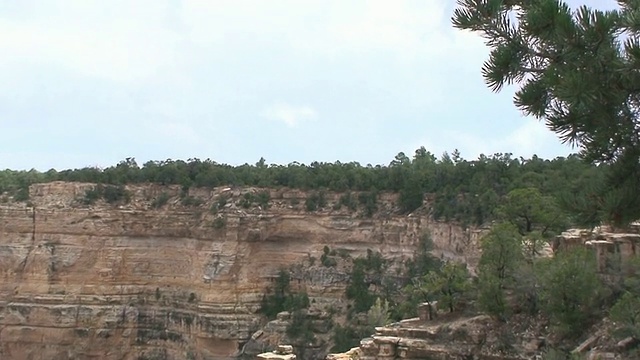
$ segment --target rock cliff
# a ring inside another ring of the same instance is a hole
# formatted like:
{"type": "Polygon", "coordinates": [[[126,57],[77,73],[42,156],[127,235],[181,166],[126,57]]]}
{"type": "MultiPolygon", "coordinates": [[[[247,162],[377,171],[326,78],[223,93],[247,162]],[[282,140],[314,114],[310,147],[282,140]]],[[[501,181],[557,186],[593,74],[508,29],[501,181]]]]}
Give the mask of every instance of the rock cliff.
{"type": "MultiPolygon", "coordinates": [[[[152,185],[127,186],[131,199],[125,204],[110,204],[101,200],[91,205],[84,205],[82,199],[93,184],[55,182],[31,186],[29,203],[5,202],[0,207],[0,359],[231,359],[264,321],[257,312],[264,292],[274,279],[279,269],[321,257],[325,244],[354,256],[362,255],[369,249],[379,251],[387,258],[398,262],[411,257],[421,234],[430,230],[439,255],[465,261],[473,265],[477,260],[478,231],[464,231],[456,226],[431,220],[426,208],[423,215],[397,215],[394,194],[380,194],[378,211],[370,218],[345,208],[337,209],[339,194],[327,194],[327,206],[314,212],[305,211],[304,202],[309,193],[287,189],[270,189],[268,204],[238,206],[244,195],[263,191],[255,188],[192,189],[185,195],[179,187],[152,185]],[[163,196],[166,204],[157,202],[163,196]]],[[[293,285],[304,289],[315,303],[341,303],[348,275],[337,268],[328,268],[317,264],[303,268],[293,276],[293,285]]]]}

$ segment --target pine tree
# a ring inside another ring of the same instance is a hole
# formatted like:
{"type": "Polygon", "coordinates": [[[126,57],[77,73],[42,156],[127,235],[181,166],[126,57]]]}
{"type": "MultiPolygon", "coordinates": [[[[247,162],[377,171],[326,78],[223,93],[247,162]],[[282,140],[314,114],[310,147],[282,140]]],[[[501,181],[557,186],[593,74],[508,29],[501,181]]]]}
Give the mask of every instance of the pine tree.
{"type": "Polygon", "coordinates": [[[514,100],[517,107],[527,115],[540,119],[566,143],[579,146],[585,160],[613,165],[603,191],[598,196],[600,205],[606,220],[616,224],[623,224],[640,217],[640,64],[640,2],[632,0],[617,0],[621,8],[610,11],[602,11],[583,6],[574,11],[562,0],[459,0],[452,21],[455,27],[482,34],[491,50],[490,56],[481,69],[488,87],[497,92],[506,85],[519,84],[514,100]]]}

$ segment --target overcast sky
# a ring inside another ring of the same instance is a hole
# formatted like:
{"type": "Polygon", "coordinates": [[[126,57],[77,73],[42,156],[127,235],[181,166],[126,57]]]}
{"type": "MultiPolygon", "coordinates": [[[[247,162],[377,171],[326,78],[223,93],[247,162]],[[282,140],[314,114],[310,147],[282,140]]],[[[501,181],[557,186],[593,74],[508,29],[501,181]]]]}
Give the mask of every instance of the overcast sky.
{"type": "MultiPolygon", "coordinates": [[[[571,148],[561,145],[556,136],[535,120],[522,117],[512,103],[513,89],[495,95],[484,84],[479,69],[489,53],[478,36],[453,29],[450,23],[454,0],[336,0],[70,0],[66,1],[4,0],[0,2],[0,85],[0,168],[43,170],[112,165],[125,158],[134,156],[137,161],[198,158],[233,164],[254,163],[262,156],[270,163],[325,161],[357,161],[363,164],[388,164],[400,150],[411,156],[420,145],[437,154],[458,148],[466,159],[474,159],[481,153],[509,152],[526,158],[534,154],[548,158],[573,152],[571,148]]],[[[614,0],[572,0],[571,5],[586,3],[600,8],[614,6],[614,0]]]]}

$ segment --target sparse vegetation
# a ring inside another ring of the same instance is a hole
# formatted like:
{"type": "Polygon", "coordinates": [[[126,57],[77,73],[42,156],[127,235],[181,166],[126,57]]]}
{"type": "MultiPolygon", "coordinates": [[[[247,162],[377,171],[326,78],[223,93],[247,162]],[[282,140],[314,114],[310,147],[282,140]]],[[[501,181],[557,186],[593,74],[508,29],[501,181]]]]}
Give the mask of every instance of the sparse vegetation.
{"type": "Polygon", "coordinates": [[[170,198],[170,196],[167,192],[163,192],[157,196],[151,203],[151,207],[155,209],[159,209],[167,204],[170,198]]]}
{"type": "Polygon", "coordinates": [[[238,205],[246,209],[251,208],[255,203],[259,206],[264,210],[269,208],[270,195],[268,191],[261,191],[257,193],[248,192],[244,194],[239,201],[238,205]]]}
{"type": "Polygon", "coordinates": [[[97,200],[102,199],[110,204],[121,203],[129,203],[131,194],[126,190],[124,186],[120,185],[117,186],[113,185],[108,185],[98,184],[92,188],[85,191],[85,194],[82,201],[85,205],[89,205],[94,204],[97,200]]]}
{"type": "MultiPolygon", "coordinates": [[[[515,158],[509,154],[481,155],[477,160],[464,160],[456,150],[450,155],[445,152],[440,159],[421,146],[411,158],[400,152],[388,166],[363,166],[357,163],[324,163],[259,166],[245,165],[235,167],[196,159],[187,161],[150,161],[139,167],[131,157],[114,166],[103,169],[93,168],[47,172],[0,170],[0,192],[14,197],[19,189],[27,189],[31,184],[58,180],[96,183],[119,187],[128,184],[154,183],[181,185],[184,201],[189,207],[200,202],[187,197],[190,187],[244,186],[285,187],[309,190],[311,194],[305,202],[305,209],[312,211],[327,207],[325,190],[345,192],[335,206],[346,206],[354,212],[359,208],[364,216],[372,216],[378,209],[378,193],[383,191],[400,192],[398,211],[410,212],[420,205],[424,196],[430,199],[429,205],[433,216],[437,219],[458,221],[464,224],[480,225],[496,219],[498,206],[510,191],[521,188],[533,188],[538,190],[541,196],[552,198],[561,206],[561,210],[570,214],[570,223],[597,223],[604,215],[594,203],[582,201],[594,194],[611,171],[607,165],[592,166],[576,155],[552,160],[515,158]]],[[[250,202],[266,208],[269,201],[267,192],[258,192],[250,202]]],[[[229,192],[218,196],[216,211],[224,208],[230,196],[229,192]]],[[[102,196],[94,197],[86,196],[86,203],[94,202],[102,196]]],[[[298,199],[290,199],[292,206],[296,206],[298,199]]]]}
{"type": "Polygon", "coordinates": [[[306,200],[305,203],[305,207],[307,211],[312,212],[321,209],[327,205],[326,199],[325,196],[326,196],[324,191],[318,191],[320,192],[315,192],[310,195],[306,200]]]}
{"type": "Polygon", "coordinates": [[[191,195],[186,195],[181,198],[181,204],[186,207],[198,207],[204,204],[204,200],[198,197],[190,196],[191,195]]]}
{"type": "Polygon", "coordinates": [[[331,251],[329,247],[325,245],[323,249],[323,253],[321,256],[320,260],[322,265],[326,267],[333,267],[337,266],[337,261],[334,256],[336,255],[335,251],[331,251]]]}
{"type": "Polygon", "coordinates": [[[309,299],[307,293],[300,293],[292,292],[290,285],[290,273],[286,270],[280,270],[274,284],[273,289],[268,289],[262,300],[260,312],[270,319],[274,319],[278,313],[285,311],[294,312],[298,310],[304,309],[309,306],[309,299]]]}
{"type": "Polygon", "coordinates": [[[338,206],[338,210],[341,206],[345,206],[351,211],[356,211],[358,206],[358,203],[355,197],[356,196],[353,196],[351,192],[348,192],[340,196],[339,201],[337,204],[338,206]]]}
{"type": "Polygon", "coordinates": [[[18,189],[13,197],[13,200],[17,202],[24,202],[29,200],[29,191],[28,187],[22,187],[18,189]]]}
{"type": "Polygon", "coordinates": [[[358,195],[358,200],[361,205],[364,206],[365,211],[364,212],[365,216],[370,217],[376,212],[378,208],[377,203],[377,199],[378,195],[374,190],[373,192],[363,192],[358,195]]]}
{"type": "Polygon", "coordinates": [[[217,217],[213,220],[212,225],[215,229],[221,229],[225,227],[226,223],[226,221],[224,217],[218,216],[220,217],[217,217]]]}

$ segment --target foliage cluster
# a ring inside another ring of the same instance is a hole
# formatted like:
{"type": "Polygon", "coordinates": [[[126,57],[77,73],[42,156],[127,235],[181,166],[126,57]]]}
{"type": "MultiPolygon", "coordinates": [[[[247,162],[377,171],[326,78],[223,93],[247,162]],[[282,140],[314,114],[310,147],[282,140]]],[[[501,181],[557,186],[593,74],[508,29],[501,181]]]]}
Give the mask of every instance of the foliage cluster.
{"type": "MultiPolygon", "coordinates": [[[[436,258],[429,252],[434,248],[428,233],[421,238],[419,250],[412,261],[405,262],[400,276],[390,276],[387,264],[379,253],[369,251],[366,257],[354,259],[350,281],[345,294],[352,302],[348,324],[334,328],[335,350],[345,350],[357,343],[357,337],[367,336],[377,321],[359,322],[362,317],[355,314],[365,314],[369,320],[376,319],[393,320],[415,316],[418,303],[438,301],[438,308],[451,312],[467,310],[484,312],[506,322],[515,314],[540,315],[550,321],[554,333],[565,339],[576,339],[596,321],[609,312],[612,319],[618,324],[617,333],[620,337],[633,336],[640,337],[640,260],[622,267],[612,267],[608,276],[621,279],[617,284],[606,282],[598,272],[594,252],[583,247],[561,252],[551,258],[543,258],[532,255],[528,236],[539,236],[539,229],[546,227],[544,221],[533,221],[529,232],[520,233],[519,226],[503,218],[504,222],[496,224],[481,241],[483,251],[476,278],[472,278],[464,265],[436,258]]],[[[515,213],[513,219],[520,219],[515,213]]]]}
{"type": "Polygon", "coordinates": [[[338,210],[343,206],[346,206],[349,210],[353,211],[357,211],[358,203],[356,199],[352,194],[351,192],[347,192],[340,197],[335,209],[338,210]]]}
{"type": "Polygon", "coordinates": [[[307,316],[306,311],[301,309],[296,309],[291,314],[291,323],[287,326],[286,330],[286,334],[292,339],[296,340],[303,344],[307,344],[313,341],[315,336],[313,331],[313,327],[312,320],[307,316]]]}
{"type": "Polygon", "coordinates": [[[108,185],[98,184],[90,189],[86,190],[82,202],[86,205],[94,204],[97,200],[102,199],[111,204],[122,202],[123,203],[129,203],[131,195],[122,185],[116,186],[112,185],[108,185]]]}
{"type": "Polygon", "coordinates": [[[162,207],[167,204],[170,199],[170,195],[167,192],[163,192],[160,194],[155,198],[153,200],[151,203],[151,207],[155,209],[158,209],[162,207]]]}
{"type": "Polygon", "coordinates": [[[204,199],[197,197],[189,195],[186,195],[181,198],[181,203],[183,206],[190,207],[196,207],[200,206],[205,203],[204,199]]]}
{"type": "MultiPolygon", "coordinates": [[[[240,186],[288,187],[315,191],[304,206],[311,212],[326,205],[322,190],[358,192],[358,196],[345,193],[342,205],[354,209],[356,200],[362,207],[365,215],[372,215],[377,209],[377,194],[381,191],[400,192],[399,206],[402,211],[409,212],[421,206],[426,195],[435,218],[460,221],[466,224],[483,224],[495,219],[499,203],[510,191],[520,188],[535,188],[541,195],[557,199],[580,215],[579,220],[594,222],[600,218],[599,208],[583,200],[597,189],[609,171],[607,166],[594,166],[586,163],[577,155],[546,160],[534,156],[530,159],[514,158],[509,154],[482,155],[475,160],[464,160],[456,150],[450,155],[445,152],[440,159],[421,146],[411,158],[400,152],[389,165],[363,166],[356,162],[344,163],[326,163],[314,162],[308,165],[295,162],[287,165],[246,164],[239,166],[220,164],[210,160],[191,159],[187,161],[178,160],[150,161],[140,167],[132,157],[106,169],[88,168],[61,171],[51,170],[47,172],[0,170],[0,191],[15,194],[18,190],[28,188],[29,184],[61,180],[116,185],[143,183],[177,184],[187,189],[192,186],[209,187],[228,185],[240,186]]],[[[257,204],[265,203],[263,196],[258,195],[257,204]]]]}
{"type": "Polygon", "coordinates": [[[225,227],[226,223],[226,221],[224,217],[218,216],[213,220],[212,225],[215,229],[221,229],[225,227]]]}
{"type": "Polygon", "coordinates": [[[541,120],[566,143],[579,146],[583,157],[589,161],[610,164],[610,170],[589,199],[592,215],[597,212],[608,222],[622,225],[640,218],[640,96],[640,15],[638,1],[618,0],[619,8],[605,11],[583,6],[573,10],[565,1],[551,0],[528,1],[524,0],[492,1],[459,0],[452,20],[454,27],[475,32],[484,37],[491,51],[481,70],[488,87],[499,92],[505,85],[518,84],[519,88],[514,97],[514,104],[527,115],[541,120]]]}
{"type": "Polygon", "coordinates": [[[321,191],[312,193],[306,200],[305,203],[305,209],[310,212],[315,211],[324,207],[327,205],[326,195],[324,191],[321,191]]]}
{"type": "Polygon", "coordinates": [[[322,265],[326,267],[333,267],[337,266],[337,261],[334,257],[338,254],[335,250],[331,250],[329,247],[325,245],[323,249],[323,253],[321,256],[320,260],[322,265]]]}
{"type": "Polygon", "coordinates": [[[279,312],[288,311],[292,313],[305,308],[309,307],[309,299],[307,293],[300,293],[292,292],[290,285],[290,273],[286,270],[280,270],[276,279],[273,289],[269,289],[263,297],[260,312],[269,318],[274,319],[279,312]]]}
{"type": "Polygon", "coordinates": [[[527,258],[526,236],[522,236],[514,225],[505,223],[496,226],[482,240],[483,253],[481,258],[478,279],[478,308],[505,321],[514,313],[523,311],[530,314],[540,313],[550,319],[557,333],[563,336],[579,336],[583,330],[602,314],[602,305],[610,295],[602,279],[598,276],[594,252],[585,248],[578,248],[561,252],[550,258],[527,258]]]}
{"type": "Polygon", "coordinates": [[[353,260],[353,265],[350,280],[345,293],[348,299],[353,301],[352,313],[366,312],[373,306],[376,300],[376,295],[368,289],[372,286],[382,286],[383,276],[385,272],[387,263],[379,252],[374,252],[368,249],[366,258],[360,257],[353,260]]]}
{"type": "Polygon", "coordinates": [[[255,194],[250,192],[243,194],[243,195],[238,204],[244,208],[251,208],[255,203],[263,209],[267,209],[269,206],[270,195],[268,191],[261,191],[255,194]]]}

